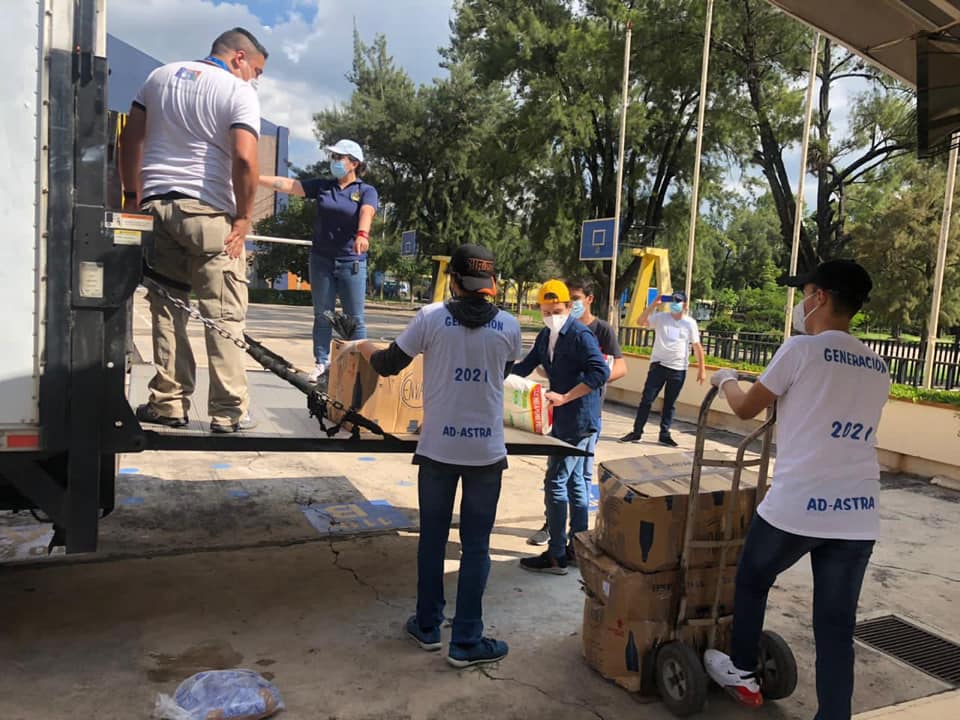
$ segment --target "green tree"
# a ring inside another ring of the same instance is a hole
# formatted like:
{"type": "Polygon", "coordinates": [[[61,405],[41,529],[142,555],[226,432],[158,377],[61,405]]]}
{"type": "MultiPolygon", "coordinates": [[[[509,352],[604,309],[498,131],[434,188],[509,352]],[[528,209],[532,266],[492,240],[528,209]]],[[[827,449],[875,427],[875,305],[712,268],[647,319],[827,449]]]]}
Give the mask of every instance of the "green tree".
{"type": "MultiPolygon", "coordinates": [[[[922,161],[904,156],[893,163],[882,185],[862,188],[852,199],[851,222],[852,249],[871,274],[874,284],[870,302],[865,307],[872,324],[889,328],[896,334],[906,329],[926,336],[931,305],[936,253],[941,225],[945,179],[945,159],[922,161]]],[[[949,241],[940,319],[943,328],[957,328],[960,324],[960,220],[954,211],[949,241]]]]}
{"type": "MultiPolygon", "coordinates": [[[[269,283],[288,272],[309,280],[309,247],[283,244],[258,242],[256,256],[256,272],[261,279],[269,283]]],[[[306,240],[311,240],[316,212],[315,203],[291,196],[289,206],[278,214],[260,220],[256,226],[256,233],[267,236],[306,240]]]]}
{"type": "MultiPolygon", "coordinates": [[[[800,226],[799,268],[813,267],[817,262],[844,255],[851,240],[845,229],[845,199],[854,185],[872,181],[884,162],[910,151],[915,133],[909,99],[905,89],[872,68],[857,56],[825,39],[821,46],[818,74],[820,82],[809,156],[802,165],[816,176],[817,200],[812,223],[800,226]],[[839,86],[854,79],[867,83],[868,90],[853,99],[848,130],[841,133],[834,123],[833,98],[839,86]]],[[[810,32],[762,0],[733,0],[729,5],[732,22],[731,32],[718,34],[715,44],[719,54],[729,59],[731,68],[745,92],[754,121],[753,153],[743,159],[760,169],[767,181],[779,221],[783,246],[790,249],[795,213],[794,186],[784,159],[785,153],[799,143],[802,128],[803,96],[812,39],[810,32]]]]}
{"type": "MultiPolygon", "coordinates": [[[[634,32],[627,139],[625,152],[619,288],[636,272],[637,262],[630,258],[628,244],[658,244],[672,200],[689,180],[693,163],[693,141],[698,100],[704,4],[693,0],[643,0],[627,4],[612,1],[544,0],[535,4],[520,0],[464,0],[453,24],[452,57],[469,59],[481,80],[500,83],[511,91],[516,111],[510,134],[504,138],[525,182],[520,222],[529,241],[553,255],[565,271],[582,270],[577,252],[582,221],[614,215],[619,114],[625,23],[632,19],[634,32]]],[[[741,114],[731,112],[741,103],[729,86],[722,62],[711,78],[710,123],[706,129],[703,180],[708,185],[721,177],[723,154],[733,145],[741,114]]],[[[605,286],[608,268],[598,263],[592,270],[601,287],[605,286]]]]}

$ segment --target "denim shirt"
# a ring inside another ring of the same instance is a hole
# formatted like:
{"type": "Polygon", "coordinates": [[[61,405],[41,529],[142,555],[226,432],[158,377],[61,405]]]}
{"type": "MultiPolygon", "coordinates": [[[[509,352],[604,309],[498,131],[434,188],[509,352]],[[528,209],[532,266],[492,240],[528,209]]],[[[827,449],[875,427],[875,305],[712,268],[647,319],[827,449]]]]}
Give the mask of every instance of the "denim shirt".
{"type": "Polygon", "coordinates": [[[565,393],[583,382],[593,390],[586,395],[554,409],[552,435],[565,441],[575,442],[594,433],[599,430],[601,413],[600,391],[610,376],[610,371],[600,350],[597,339],[589,329],[570,316],[560,331],[551,362],[548,351],[550,332],[546,327],[540,331],[531,350],[524,359],[514,366],[513,373],[522,377],[530,375],[539,365],[547,372],[552,392],[565,393]]]}

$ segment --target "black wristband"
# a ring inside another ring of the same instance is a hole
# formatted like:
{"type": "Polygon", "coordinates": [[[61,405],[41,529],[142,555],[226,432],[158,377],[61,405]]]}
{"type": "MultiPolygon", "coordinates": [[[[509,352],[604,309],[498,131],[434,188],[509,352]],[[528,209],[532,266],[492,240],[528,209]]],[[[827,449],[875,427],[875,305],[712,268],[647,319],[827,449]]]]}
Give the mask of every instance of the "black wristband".
{"type": "Polygon", "coordinates": [[[124,191],[123,195],[124,199],[137,199],[137,192],[133,191],[124,191]]]}

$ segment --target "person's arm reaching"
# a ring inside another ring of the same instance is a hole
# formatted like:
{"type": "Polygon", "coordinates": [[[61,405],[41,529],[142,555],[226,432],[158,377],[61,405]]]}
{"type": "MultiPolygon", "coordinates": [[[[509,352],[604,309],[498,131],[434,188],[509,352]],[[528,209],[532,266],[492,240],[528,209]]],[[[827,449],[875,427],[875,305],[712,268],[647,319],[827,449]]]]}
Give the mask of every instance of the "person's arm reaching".
{"type": "Polygon", "coordinates": [[[627,372],[627,365],[623,357],[618,357],[614,359],[613,366],[611,369],[609,378],[607,382],[611,383],[626,376],[627,372]]]}
{"type": "Polygon", "coordinates": [[[740,419],[751,419],[776,401],[777,396],[759,381],[754,382],[746,393],[737,382],[738,375],[737,371],[727,368],[716,371],[711,378],[711,383],[719,388],[733,411],[740,419]]]}
{"type": "Polygon", "coordinates": [[[644,328],[648,327],[648,324],[651,316],[660,302],[659,296],[652,302],[647,304],[638,320],[639,327],[644,328]]]}
{"type": "Polygon", "coordinates": [[[230,130],[232,157],[232,179],[237,208],[231,230],[224,243],[226,251],[231,258],[238,258],[242,253],[246,237],[250,233],[255,196],[257,191],[259,174],[258,153],[258,139],[255,133],[244,127],[237,127],[230,130]]]}
{"type": "Polygon", "coordinates": [[[375,213],[375,207],[366,204],[360,207],[358,222],[358,229],[355,238],[355,253],[359,255],[366,253],[369,248],[369,234],[375,213]]]}
{"type": "Polygon", "coordinates": [[[581,355],[585,357],[583,370],[584,380],[565,393],[551,392],[546,393],[545,398],[556,407],[564,405],[587,395],[606,383],[610,375],[610,371],[601,352],[597,341],[592,333],[585,333],[579,336],[579,347],[581,355]]]}
{"type": "Polygon", "coordinates": [[[261,175],[258,182],[260,186],[274,191],[301,197],[305,197],[305,191],[300,181],[295,178],[276,176],[265,176],[261,175]]]}
{"type": "Polygon", "coordinates": [[[121,136],[119,145],[120,157],[120,174],[124,193],[122,207],[126,209],[138,209],[142,194],[140,184],[140,172],[142,165],[143,149],[146,133],[146,112],[141,106],[134,104],[131,108],[121,136]]]}
{"type": "Polygon", "coordinates": [[[698,366],[698,371],[697,382],[703,384],[706,378],[705,359],[704,351],[701,343],[698,342],[693,344],[693,350],[697,360],[698,366]]]}

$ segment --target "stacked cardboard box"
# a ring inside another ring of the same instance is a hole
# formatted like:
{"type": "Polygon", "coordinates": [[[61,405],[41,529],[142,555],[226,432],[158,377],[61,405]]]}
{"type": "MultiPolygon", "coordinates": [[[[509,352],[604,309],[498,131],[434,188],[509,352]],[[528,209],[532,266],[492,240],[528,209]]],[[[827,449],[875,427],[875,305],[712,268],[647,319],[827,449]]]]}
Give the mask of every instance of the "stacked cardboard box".
{"type": "MultiPolygon", "coordinates": [[[[329,375],[327,391],[331,398],[357,410],[365,417],[377,423],[387,433],[414,433],[418,431],[423,418],[422,355],[416,356],[411,364],[396,376],[380,377],[359,353],[344,353],[344,341],[334,340],[331,349],[329,375]]],[[[330,407],[331,419],[335,422],[340,419],[338,412],[330,407]]],[[[376,343],[383,348],[387,347],[387,343],[376,343]]]]}
{"type": "MultiPolygon", "coordinates": [[[[600,505],[595,530],[575,537],[577,558],[586,594],[583,628],[584,655],[588,663],[603,676],[634,692],[653,693],[653,666],[655,649],[669,638],[680,610],[680,560],[686,520],[692,455],[684,453],[624,459],[600,464],[600,505]]],[[[723,568],[716,548],[693,551],[684,584],[687,601],[684,619],[710,618],[719,582],[719,615],[732,614],[737,553],[729,550],[723,568]]],[[[694,539],[723,539],[724,517],[734,500],[731,493],[732,471],[703,473],[694,539]]],[[[743,538],[755,508],[755,475],[744,473],[733,513],[733,538],[743,538]]],[[[702,652],[708,640],[707,627],[684,624],[679,638],[702,652]]],[[[717,637],[717,646],[725,647],[727,623],[717,637]]]]}

